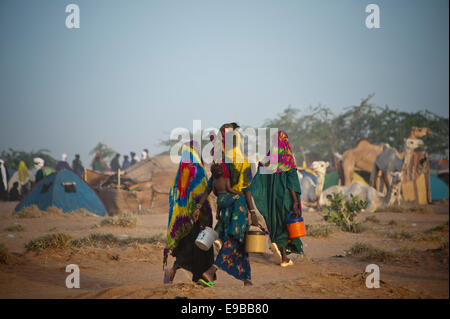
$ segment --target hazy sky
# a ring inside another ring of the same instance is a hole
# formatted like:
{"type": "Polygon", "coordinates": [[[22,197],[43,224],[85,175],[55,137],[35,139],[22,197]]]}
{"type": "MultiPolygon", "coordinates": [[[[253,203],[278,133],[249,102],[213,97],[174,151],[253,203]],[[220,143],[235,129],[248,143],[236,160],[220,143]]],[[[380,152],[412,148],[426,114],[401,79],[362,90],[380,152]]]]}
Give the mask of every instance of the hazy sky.
{"type": "Polygon", "coordinates": [[[89,152],[100,140],[123,154],[148,148],[153,155],[164,150],[157,144],[175,127],[192,128],[193,119],[202,120],[202,127],[218,127],[225,122],[237,121],[241,124],[260,127],[266,118],[272,118],[290,104],[298,109],[321,103],[338,112],[347,106],[359,104],[362,98],[375,92],[374,103],[406,111],[429,110],[439,115],[449,117],[449,2],[445,0],[370,1],[230,0],[141,0],[96,0],[38,1],[0,0],[0,151],[9,147],[27,151],[48,148],[56,159],[65,151],[71,161],[75,153],[80,153],[85,164],[90,161],[89,152]],[[367,29],[365,6],[374,2],[380,6],[381,29],[367,29]],[[67,29],[65,7],[70,3],[79,4],[81,29],[67,29]]]}

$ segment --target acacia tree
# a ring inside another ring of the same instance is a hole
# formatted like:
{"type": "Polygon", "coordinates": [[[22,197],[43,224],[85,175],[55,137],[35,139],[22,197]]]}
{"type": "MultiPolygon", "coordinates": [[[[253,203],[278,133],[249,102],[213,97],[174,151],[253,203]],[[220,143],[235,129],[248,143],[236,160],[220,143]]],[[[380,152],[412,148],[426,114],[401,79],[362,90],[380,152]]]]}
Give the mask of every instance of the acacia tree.
{"type": "Polygon", "coordinates": [[[33,160],[36,156],[42,158],[45,162],[45,166],[55,168],[58,161],[50,155],[50,151],[46,149],[42,149],[35,151],[28,152],[16,150],[9,148],[7,151],[3,150],[0,155],[1,158],[5,161],[5,165],[10,168],[17,170],[19,165],[20,161],[24,161],[24,162],[29,169],[33,167],[33,160]]]}
{"type": "Polygon", "coordinates": [[[102,159],[105,160],[114,156],[117,152],[112,148],[103,143],[99,142],[89,153],[89,155],[93,155],[97,153],[99,153],[100,154],[102,159]]]}
{"type": "Polygon", "coordinates": [[[428,111],[409,113],[391,109],[387,106],[383,107],[376,106],[369,101],[374,96],[370,94],[367,98],[363,99],[359,105],[345,108],[343,113],[335,114],[326,106],[309,107],[302,110],[293,108],[289,106],[274,119],[266,120],[264,125],[268,127],[274,127],[285,130],[289,136],[289,140],[294,151],[297,159],[301,158],[302,147],[308,155],[308,160],[324,160],[332,162],[334,152],[342,153],[347,150],[354,147],[360,138],[366,138],[371,142],[375,144],[387,143],[399,150],[403,150],[404,138],[408,137],[412,126],[429,127],[433,133],[422,138],[425,144],[424,149],[428,151],[430,155],[437,155],[441,156],[448,152],[449,120],[428,111]]]}

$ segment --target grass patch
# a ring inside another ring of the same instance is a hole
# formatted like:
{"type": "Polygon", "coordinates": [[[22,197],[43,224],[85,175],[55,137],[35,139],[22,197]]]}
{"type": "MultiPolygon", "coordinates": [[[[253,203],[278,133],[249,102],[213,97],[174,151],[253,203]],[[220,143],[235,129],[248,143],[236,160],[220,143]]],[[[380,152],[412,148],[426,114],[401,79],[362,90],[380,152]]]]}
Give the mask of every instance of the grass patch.
{"type": "Polygon", "coordinates": [[[398,222],[394,220],[390,220],[388,223],[388,225],[393,226],[398,225],[398,222]]]}
{"type": "Polygon", "coordinates": [[[0,243],[0,263],[3,264],[9,264],[11,261],[11,256],[9,252],[9,251],[4,244],[0,243]]]}
{"type": "Polygon", "coordinates": [[[365,218],[364,222],[379,223],[380,223],[380,221],[377,217],[373,215],[374,216],[369,216],[365,218]]]}
{"type": "Polygon", "coordinates": [[[65,248],[69,247],[73,236],[63,233],[58,233],[56,234],[51,234],[40,237],[36,239],[31,240],[25,245],[26,251],[35,251],[44,249],[57,248],[65,248]]]}
{"type": "Polygon", "coordinates": [[[105,248],[109,246],[121,245],[121,240],[112,234],[92,234],[87,237],[82,238],[73,240],[70,242],[70,246],[73,247],[79,248],[84,247],[90,247],[105,248]]]}
{"type": "Polygon", "coordinates": [[[70,213],[63,215],[66,216],[73,216],[73,217],[77,216],[82,217],[95,217],[99,216],[83,208],[80,208],[70,213]]]}
{"type": "Polygon", "coordinates": [[[21,232],[25,230],[25,227],[20,224],[15,224],[9,227],[7,227],[3,230],[10,232],[21,232]]]}
{"type": "Polygon", "coordinates": [[[129,238],[121,240],[121,243],[127,245],[136,243],[139,244],[150,244],[165,243],[165,236],[162,233],[148,237],[139,237],[129,238]]]}
{"type": "Polygon", "coordinates": [[[25,245],[26,251],[33,251],[56,248],[80,248],[85,247],[106,248],[114,246],[127,246],[131,244],[151,244],[164,243],[166,239],[162,233],[147,237],[132,237],[124,239],[120,239],[111,233],[107,234],[92,234],[87,237],[77,239],[73,239],[72,236],[62,233],[47,235],[30,241],[25,245]]]}
{"type": "Polygon", "coordinates": [[[449,248],[449,241],[447,240],[441,240],[441,242],[438,248],[440,250],[448,250],[449,248]]]}
{"type": "Polygon", "coordinates": [[[388,237],[393,239],[406,240],[411,239],[409,240],[422,241],[441,241],[443,237],[429,233],[414,233],[403,230],[402,231],[392,232],[388,233],[388,237]]]}
{"type": "MultiPolygon", "coordinates": [[[[137,215],[145,215],[152,214],[156,214],[158,213],[154,210],[149,208],[142,208],[141,210],[137,210],[130,212],[137,215]]],[[[125,211],[124,213],[130,213],[129,211],[125,211]]]]}
{"type": "Polygon", "coordinates": [[[429,234],[430,234],[434,232],[448,232],[449,230],[449,223],[448,221],[442,224],[428,229],[424,231],[424,233],[429,234]]]}
{"type": "Polygon", "coordinates": [[[37,205],[34,205],[23,208],[20,212],[14,213],[13,212],[13,216],[17,218],[38,218],[46,216],[63,216],[64,214],[62,210],[58,208],[53,206],[49,207],[46,211],[41,211],[38,207],[37,205]]]}
{"type": "Polygon", "coordinates": [[[331,234],[337,231],[339,229],[335,226],[330,224],[319,224],[317,225],[306,225],[306,230],[307,236],[316,237],[327,237],[331,234]]]}
{"type": "Polygon", "coordinates": [[[408,204],[400,206],[397,205],[389,206],[380,210],[380,212],[399,212],[397,213],[410,212],[426,214],[432,214],[434,210],[430,207],[426,205],[406,205],[408,204]]]}
{"type": "Polygon", "coordinates": [[[115,226],[131,228],[137,226],[138,222],[137,216],[135,214],[128,212],[122,214],[110,217],[106,217],[105,219],[101,221],[100,225],[103,226],[115,226]]]}
{"type": "Polygon", "coordinates": [[[380,261],[383,262],[388,260],[392,258],[393,254],[384,250],[381,249],[368,244],[357,242],[350,248],[349,253],[354,256],[359,257],[366,260],[380,261]]]}
{"type": "Polygon", "coordinates": [[[402,230],[403,231],[399,231],[393,232],[388,233],[388,237],[394,239],[398,239],[402,240],[405,239],[409,239],[413,238],[414,235],[410,232],[402,230]]]}

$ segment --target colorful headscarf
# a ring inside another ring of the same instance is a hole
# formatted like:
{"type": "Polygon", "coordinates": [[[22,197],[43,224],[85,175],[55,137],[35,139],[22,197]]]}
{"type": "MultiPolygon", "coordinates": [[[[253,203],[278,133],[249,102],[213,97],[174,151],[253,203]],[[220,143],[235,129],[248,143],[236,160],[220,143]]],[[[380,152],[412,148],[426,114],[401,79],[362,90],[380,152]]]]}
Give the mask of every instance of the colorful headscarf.
{"type": "MultiPolygon", "coordinates": [[[[167,236],[163,262],[166,266],[168,255],[178,244],[181,239],[190,233],[193,227],[192,215],[196,208],[196,204],[199,202],[207,187],[207,178],[205,169],[196,149],[196,145],[192,142],[187,142],[182,147],[180,164],[169,194],[169,201],[170,205],[167,236]]],[[[200,223],[206,226],[212,226],[212,215],[211,206],[208,198],[205,202],[200,210],[200,215],[199,217],[200,223]]]]}
{"type": "Polygon", "coordinates": [[[274,139],[272,148],[268,154],[268,156],[262,161],[261,165],[267,168],[274,173],[278,173],[288,171],[293,168],[296,168],[295,160],[287,135],[284,131],[280,130],[273,137],[274,139]]]}
{"type": "Polygon", "coordinates": [[[240,192],[250,187],[252,182],[251,166],[247,158],[243,155],[241,147],[242,135],[235,129],[239,127],[234,123],[223,124],[220,130],[220,139],[217,139],[215,145],[219,146],[221,142],[222,154],[214,154],[215,158],[215,163],[219,163],[222,165],[224,172],[224,177],[230,178],[230,183],[232,188],[237,191],[240,192]],[[226,149],[226,145],[224,141],[234,139],[231,149],[226,149]]]}
{"type": "Polygon", "coordinates": [[[19,163],[18,170],[18,175],[19,183],[22,185],[26,184],[28,182],[29,178],[29,172],[24,161],[20,161],[19,163]]]}

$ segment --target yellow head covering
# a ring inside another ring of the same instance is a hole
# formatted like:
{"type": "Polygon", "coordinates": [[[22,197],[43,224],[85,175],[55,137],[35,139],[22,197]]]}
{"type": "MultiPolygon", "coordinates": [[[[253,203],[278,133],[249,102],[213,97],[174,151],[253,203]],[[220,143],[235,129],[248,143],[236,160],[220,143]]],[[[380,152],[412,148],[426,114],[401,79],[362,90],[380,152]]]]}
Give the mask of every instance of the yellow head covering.
{"type": "Polygon", "coordinates": [[[24,161],[20,161],[18,168],[19,182],[22,185],[28,182],[29,178],[29,174],[28,170],[24,161]]]}

